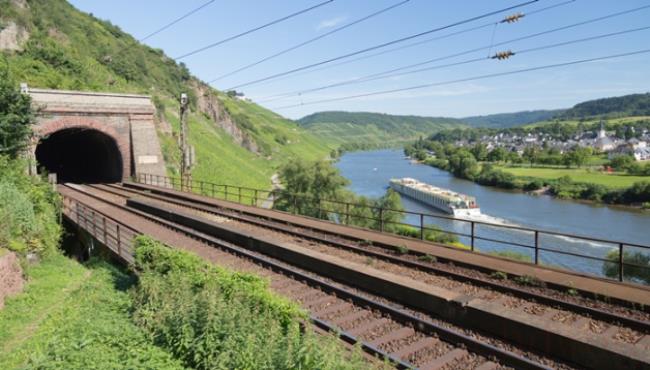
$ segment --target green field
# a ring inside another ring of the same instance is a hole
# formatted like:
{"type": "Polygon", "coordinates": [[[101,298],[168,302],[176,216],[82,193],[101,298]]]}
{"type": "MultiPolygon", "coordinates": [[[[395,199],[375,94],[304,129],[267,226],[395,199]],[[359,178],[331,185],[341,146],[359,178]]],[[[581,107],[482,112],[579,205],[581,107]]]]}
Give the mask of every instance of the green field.
{"type": "Polygon", "coordinates": [[[499,166],[498,168],[519,177],[546,179],[556,179],[565,176],[569,176],[575,182],[591,183],[598,184],[614,188],[623,188],[628,187],[636,182],[643,181],[650,181],[650,177],[646,176],[633,176],[622,174],[598,172],[593,170],[581,169],[541,168],[509,167],[499,166]]]}

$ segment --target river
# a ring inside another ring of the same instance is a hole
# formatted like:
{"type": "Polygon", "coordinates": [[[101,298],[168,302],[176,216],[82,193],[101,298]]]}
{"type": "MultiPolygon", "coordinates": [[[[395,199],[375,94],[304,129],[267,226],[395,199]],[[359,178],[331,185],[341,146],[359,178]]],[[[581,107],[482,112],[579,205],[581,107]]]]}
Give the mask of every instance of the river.
{"type": "MultiPolygon", "coordinates": [[[[547,195],[536,196],[479,185],[469,181],[456,178],[447,172],[425,165],[411,163],[400,150],[377,150],[372,151],[345,153],[336,164],[342,175],[350,180],[350,189],[361,196],[378,197],[384,194],[390,178],[411,177],[427,183],[476,197],[482,213],[477,220],[489,222],[534,228],[571,234],[644,245],[650,244],[650,212],[618,207],[590,204],[558,199],[547,195]]],[[[602,258],[617,246],[610,244],[580,241],[575,239],[553,236],[541,236],[539,245],[544,248],[555,249],[602,258]]],[[[549,252],[540,252],[540,261],[546,264],[559,266],[594,274],[602,274],[603,262],[549,252]]],[[[477,226],[476,232],[478,236],[531,245],[535,242],[531,233],[477,226]]],[[[444,229],[469,234],[468,223],[431,218],[425,218],[425,224],[435,224],[444,229]]],[[[529,249],[483,241],[476,241],[476,249],[488,252],[507,249],[531,255],[529,249]]],[[[438,214],[436,209],[402,196],[403,205],[407,211],[438,214]]],[[[419,216],[408,216],[406,222],[419,226],[419,216]]],[[[626,251],[635,252],[640,249],[625,246],[626,251]]],[[[469,244],[468,238],[461,238],[462,242],[469,244]]]]}

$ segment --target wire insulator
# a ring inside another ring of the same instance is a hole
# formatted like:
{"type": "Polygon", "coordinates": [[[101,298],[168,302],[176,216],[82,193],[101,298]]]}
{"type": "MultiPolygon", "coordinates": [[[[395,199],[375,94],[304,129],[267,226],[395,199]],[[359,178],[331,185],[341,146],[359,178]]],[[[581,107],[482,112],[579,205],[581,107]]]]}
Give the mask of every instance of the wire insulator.
{"type": "Polygon", "coordinates": [[[500,23],[514,23],[519,21],[519,20],[525,16],[525,14],[521,13],[516,13],[505,17],[500,23]]]}
{"type": "Polygon", "coordinates": [[[498,52],[490,58],[492,59],[505,60],[510,58],[510,57],[515,55],[515,53],[510,50],[505,51],[499,52],[498,52]]]}

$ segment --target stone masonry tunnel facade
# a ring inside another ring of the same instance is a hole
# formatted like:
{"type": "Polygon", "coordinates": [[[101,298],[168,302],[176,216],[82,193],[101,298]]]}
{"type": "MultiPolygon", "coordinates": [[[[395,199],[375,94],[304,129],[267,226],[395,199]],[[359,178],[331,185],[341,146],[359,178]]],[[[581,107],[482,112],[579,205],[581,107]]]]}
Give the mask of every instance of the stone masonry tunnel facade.
{"type": "Polygon", "coordinates": [[[37,122],[34,136],[29,154],[35,164],[33,171],[39,172],[56,173],[59,182],[95,183],[100,182],[119,182],[137,173],[146,173],[165,175],[165,166],[154,123],[155,109],[148,96],[127,94],[94,93],[86,92],[34,89],[28,89],[23,85],[24,90],[29,93],[37,113],[37,122]]]}

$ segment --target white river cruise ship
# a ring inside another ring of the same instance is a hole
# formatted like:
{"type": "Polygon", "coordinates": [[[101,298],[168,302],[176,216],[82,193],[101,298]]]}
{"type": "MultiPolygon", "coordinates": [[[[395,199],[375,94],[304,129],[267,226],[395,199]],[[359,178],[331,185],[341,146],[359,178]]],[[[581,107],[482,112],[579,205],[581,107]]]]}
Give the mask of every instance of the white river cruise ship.
{"type": "Polygon", "coordinates": [[[390,179],[390,187],[399,193],[431,206],[456,217],[471,216],[480,215],[480,209],[475,198],[467,195],[457,193],[450,190],[437,187],[419,181],[411,178],[404,178],[400,179],[390,179]]]}

